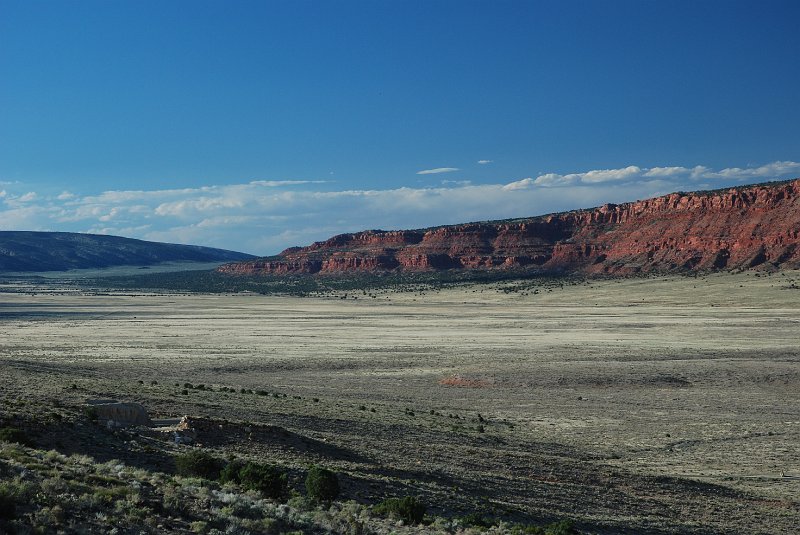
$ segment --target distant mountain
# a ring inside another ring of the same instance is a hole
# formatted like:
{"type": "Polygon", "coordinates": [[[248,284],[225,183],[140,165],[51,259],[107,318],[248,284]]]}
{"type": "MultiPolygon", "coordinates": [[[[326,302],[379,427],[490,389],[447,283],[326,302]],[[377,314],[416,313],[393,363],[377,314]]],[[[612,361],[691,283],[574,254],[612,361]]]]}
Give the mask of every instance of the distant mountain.
{"type": "Polygon", "coordinates": [[[376,230],[341,235],[304,247],[288,248],[277,256],[224,265],[217,271],[234,275],[280,275],[296,273],[327,273],[493,269],[521,269],[550,273],[627,274],[643,272],[680,272],[754,267],[758,266],[800,268],[800,179],[712,191],[688,193],[680,192],[642,201],[520,219],[452,225],[419,230],[387,231],[376,230]]]}
{"type": "Polygon", "coordinates": [[[102,268],[125,265],[146,266],[169,262],[229,262],[250,259],[252,255],[226,250],[198,246],[171,244],[145,241],[114,236],[59,232],[0,231],[0,272],[21,272],[64,271],[72,269],[102,268]]]}

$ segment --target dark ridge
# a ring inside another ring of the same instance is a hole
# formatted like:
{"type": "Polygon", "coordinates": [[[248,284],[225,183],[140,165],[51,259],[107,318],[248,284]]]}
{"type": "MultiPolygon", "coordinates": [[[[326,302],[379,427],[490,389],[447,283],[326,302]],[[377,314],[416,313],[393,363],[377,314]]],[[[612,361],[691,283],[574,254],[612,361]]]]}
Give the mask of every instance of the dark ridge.
{"type": "Polygon", "coordinates": [[[255,257],[244,253],[206,247],[152,242],[115,236],[60,232],[0,231],[0,272],[37,272],[103,268],[126,265],[137,266],[149,266],[167,262],[227,262],[245,260],[255,257]]]}

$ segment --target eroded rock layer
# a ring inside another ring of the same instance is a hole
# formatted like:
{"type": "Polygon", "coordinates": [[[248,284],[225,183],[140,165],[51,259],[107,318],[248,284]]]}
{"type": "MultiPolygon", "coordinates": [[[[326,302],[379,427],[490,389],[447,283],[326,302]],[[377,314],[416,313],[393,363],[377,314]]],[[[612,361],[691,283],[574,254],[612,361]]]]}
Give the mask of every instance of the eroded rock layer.
{"type": "Polygon", "coordinates": [[[423,230],[393,231],[369,231],[341,235],[301,248],[290,248],[273,257],[228,264],[219,268],[221,272],[231,274],[265,274],[375,272],[392,270],[423,271],[451,269],[488,269],[521,268],[551,272],[612,273],[660,272],[765,267],[800,268],[800,184],[798,180],[763,184],[710,192],[678,193],[641,201],[516,220],[452,225],[423,230]]]}

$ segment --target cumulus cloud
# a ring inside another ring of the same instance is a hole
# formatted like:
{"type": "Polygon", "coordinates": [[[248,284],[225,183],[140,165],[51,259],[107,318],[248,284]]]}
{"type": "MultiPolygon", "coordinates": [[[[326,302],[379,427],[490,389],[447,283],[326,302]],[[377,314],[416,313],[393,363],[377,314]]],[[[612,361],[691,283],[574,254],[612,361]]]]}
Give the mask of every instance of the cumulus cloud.
{"type": "MultiPolygon", "coordinates": [[[[561,174],[553,173],[540,174],[534,181],[534,185],[546,187],[567,186],[618,181],[650,179],[667,179],[674,180],[689,179],[693,180],[708,179],[720,179],[735,180],[780,178],[793,173],[800,173],[800,163],[789,161],[780,161],[756,167],[739,168],[735,167],[716,171],[706,166],[698,165],[691,168],[682,166],[670,166],[643,168],[633,165],[617,169],[592,170],[580,173],[561,174]]],[[[512,189],[516,187],[513,183],[508,186],[512,189]]]]}
{"type": "Polygon", "coordinates": [[[779,161],[757,167],[740,168],[736,167],[723,169],[717,172],[705,169],[701,176],[703,178],[742,179],[762,178],[776,176],[783,176],[792,173],[800,172],[800,163],[789,161],[779,161]]]}
{"type": "Polygon", "coordinates": [[[672,167],[654,167],[647,170],[643,175],[645,177],[671,177],[688,174],[691,170],[685,167],[679,166],[672,167]]]}
{"type": "Polygon", "coordinates": [[[39,195],[35,192],[29,191],[23,194],[18,194],[10,192],[6,190],[2,190],[0,197],[7,206],[14,207],[20,207],[37,200],[39,195]]]}
{"type": "Polygon", "coordinates": [[[54,216],[58,209],[44,206],[34,205],[24,205],[11,207],[5,210],[0,210],[0,229],[5,230],[34,230],[38,231],[51,230],[54,226],[54,216]]]}
{"type": "Polygon", "coordinates": [[[547,187],[555,186],[568,185],[578,182],[580,178],[580,174],[571,174],[563,175],[555,173],[547,173],[537,177],[533,182],[535,185],[547,187]]]}
{"type": "Polygon", "coordinates": [[[643,170],[637,166],[633,166],[617,169],[592,170],[581,173],[573,173],[564,175],[553,173],[549,173],[539,176],[533,181],[536,185],[549,187],[569,185],[579,183],[592,184],[629,179],[641,176],[643,170]]]}
{"type": "Polygon", "coordinates": [[[630,166],[620,169],[593,170],[582,174],[581,181],[587,183],[595,183],[622,180],[634,177],[641,174],[641,169],[637,166],[630,166]]]}
{"type": "Polygon", "coordinates": [[[452,172],[459,171],[459,168],[449,167],[443,167],[439,168],[436,168],[418,171],[416,174],[421,175],[436,174],[452,172]]]}
{"type": "Polygon", "coordinates": [[[485,159],[482,159],[477,161],[477,163],[481,165],[486,165],[494,162],[492,161],[494,160],[485,159]]]}
{"type": "Polygon", "coordinates": [[[508,179],[479,184],[466,181],[444,180],[438,187],[401,187],[389,189],[337,189],[314,187],[316,181],[255,181],[226,185],[205,185],[192,188],[153,190],[110,190],[85,196],[65,191],[60,194],[35,194],[22,185],[7,186],[0,193],[0,229],[55,230],[103,233],[174,243],[188,243],[239,250],[259,254],[273,254],[289,246],[306,244],[339,233],[374,228],[392,229],[415,228],[472,221],[521,217],[651,197],[673,191],[736,185],[743,179],[778,179],[800,171],[800,164],[789,160],[749,167],[729,167],[716,170],[703,165],[646,167],[631,165],[615,168],[563,173],[549,173],[512,180],[508,179]]]}
{"type": "Polygon", "coordinates": [[[694,180],[700,179],[706,177],[707,172],[708,173],[712,171],[708,167],[700,165],[697,165],[691,169],[690,174],[690,178],[694,180]]]}
{"type": "Polygon", "coordinates": [[[535,180],[529,177],[516,181],[507,184],[501,187],[505,191],[510,191],[526,189],[536,184],[535,180]]]}

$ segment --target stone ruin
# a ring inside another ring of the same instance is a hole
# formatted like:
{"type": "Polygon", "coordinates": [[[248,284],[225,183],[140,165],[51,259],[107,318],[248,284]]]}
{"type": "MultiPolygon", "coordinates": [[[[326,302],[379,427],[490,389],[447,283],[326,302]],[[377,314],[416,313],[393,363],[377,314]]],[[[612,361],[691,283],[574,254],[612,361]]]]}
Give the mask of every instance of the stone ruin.
{"type": "Polygon", "coordinates": [[[86,402],[96,415],[98,422],[106,425],[109,429],[133,426],[145,426],[152,427],[153,423],[149,417],[145,408],[141,405],[137,403],[129,403],[119,402],[115,400],[90,400],[86,402]]]}

